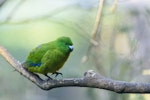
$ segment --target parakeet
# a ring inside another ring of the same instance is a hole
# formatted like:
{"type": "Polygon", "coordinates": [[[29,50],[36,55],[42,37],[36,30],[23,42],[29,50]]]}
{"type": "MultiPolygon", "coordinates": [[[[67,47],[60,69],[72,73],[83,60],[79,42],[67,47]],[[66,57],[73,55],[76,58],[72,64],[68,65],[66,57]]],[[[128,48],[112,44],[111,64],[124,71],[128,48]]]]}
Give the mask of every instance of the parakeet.
{"type": "Polygon", "coordinates": [[[73,44],[70,38],[68,37],[63,37],[65,36],[61,37],[60,37],[54,41],[53,41],[46,43],[40,45],[32,50],[29,54],[26,60],[23,64],[25,68],[26,69],[31,72],[35,73],[39,73],[44,75],[48,77],[49,78],[50,78],[47,74],[49,73],[56,74],[56,76],[59,74],[63,74],[58,72],[58,71],[64,64],[68,58],[70,54],[73,50],[74,49],[73,44]]]}

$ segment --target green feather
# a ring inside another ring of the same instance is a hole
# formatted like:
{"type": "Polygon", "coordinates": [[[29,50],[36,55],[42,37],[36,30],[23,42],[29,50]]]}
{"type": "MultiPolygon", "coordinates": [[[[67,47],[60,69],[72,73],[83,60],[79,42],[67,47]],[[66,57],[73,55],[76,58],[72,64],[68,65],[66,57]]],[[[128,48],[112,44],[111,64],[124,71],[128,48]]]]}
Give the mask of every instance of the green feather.
{"type": "Polygon", "coordinates": [[[48,73],[54,73],[58,71],[64,64],[68,58],[70,54],[70,53],[73,49],[72,44],[73,46],[73,44],[70,38],[68,37],[61,37],[57,39],[57,40],[43,44],[42,44],[31,51],[28,56],[25,62],[24,63],[25,68],[31,72],[40,73],[46,75],[48,73]]]}

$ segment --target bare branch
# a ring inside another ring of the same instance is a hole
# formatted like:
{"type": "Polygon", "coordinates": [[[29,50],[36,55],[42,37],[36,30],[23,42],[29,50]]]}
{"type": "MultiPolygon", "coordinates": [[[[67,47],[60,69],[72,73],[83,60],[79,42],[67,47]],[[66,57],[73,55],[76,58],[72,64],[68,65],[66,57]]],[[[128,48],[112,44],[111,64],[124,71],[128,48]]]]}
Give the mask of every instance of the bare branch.
{"type": "Polygon", "coordinates": [[[5,20],[5,22],[9,22],[13,16],[14,14],[15,16],[15,14],[18,9],[26,0],[20,0],[16,5],[11,11],[8,15],[5,20]]]}
{"type": "Polygon", "coordinates": [[[91,52],[92,47],[94,46],[98,46],[98,41],[95,40],[95,39],[97,36],[99,27],[100,27],[101,18],[102,12],[104,1],[105,0],[99,0],[99,2],[97,14],[95,21],[95,23],[93,29],[91,33],[92,35],[90,42],[90,44],[88,48],[87,53],[82,59],[82,61],[83,63],[87,61],[89,57],[88,57],[90,52],[91,52]]]}
{"type": "Polygon", "coordinates": [[[4,5],[7,0],[0,0],[0,7],[4,6],[3,5],[3,3],[4,5]]]}
{"type": "Polygon", "coordinates": [[[110,12],[113,13],[116,11],[118,3],[118,0],[114,0],[113,4],[110,8],[110,12]]]}
{"type": "Polygon", "coordinates": [[[6,61],[12,65],[12,67],[25,77],[31,81],[39,87],[44,90],[49,90],[54,88],[63,87],[86,87],[95,88],[104,89],[112,91],[119,93],[150,93],[150,83],[138,83],[119,81],[109,79],[102,76],[96,73],[92,70],[90,70],[84,73],[84,77],[82,78],[72,78],[56,80],[43,80],[35,74],[29,72],[23,68],[22,64],[13,57],[6,49],[1,46],[0,47],[0,53],[6,61]]]}
{"type": "Polygon", "coordinates": [[[99,0],[99,5],[97,14],[94,27],[92,33],[92,39],[94,39],[95,38],[98,31],[99,26],[101,19],[102,10],[103,8],[104,0],[99,0]]]}

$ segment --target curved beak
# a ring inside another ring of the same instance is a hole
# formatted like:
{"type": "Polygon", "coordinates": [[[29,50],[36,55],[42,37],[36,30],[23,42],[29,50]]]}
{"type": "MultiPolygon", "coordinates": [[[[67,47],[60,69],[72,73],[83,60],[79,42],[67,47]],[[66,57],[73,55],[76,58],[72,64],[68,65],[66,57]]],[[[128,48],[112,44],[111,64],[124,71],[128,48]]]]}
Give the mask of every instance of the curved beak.
{"type": "Polygon", "coordinates": [[[73,45],[70,45],[69,47],[70,51],[73,51],[74,48],[73,45]]]}

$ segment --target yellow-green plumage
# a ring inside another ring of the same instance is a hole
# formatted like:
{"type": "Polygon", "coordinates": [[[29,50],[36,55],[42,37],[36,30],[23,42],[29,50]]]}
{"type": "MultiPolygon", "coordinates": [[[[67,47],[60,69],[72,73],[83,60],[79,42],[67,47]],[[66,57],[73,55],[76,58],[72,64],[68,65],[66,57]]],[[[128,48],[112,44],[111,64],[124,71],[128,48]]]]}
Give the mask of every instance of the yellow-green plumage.
{"type": "Polygon", "coordinates": [[[39,73],[43,74],[47,76],[48,73],[54,73],[58,71],[64,64],[69,56],[71,51],[73,50],[73,46],[72,46],[73,44],[70,38],[68,37],[61,37],[57,39],[57,40],[43,44],[42,44],[31,51],[24,64],[25,68],[31,72],[39,73]]]}

